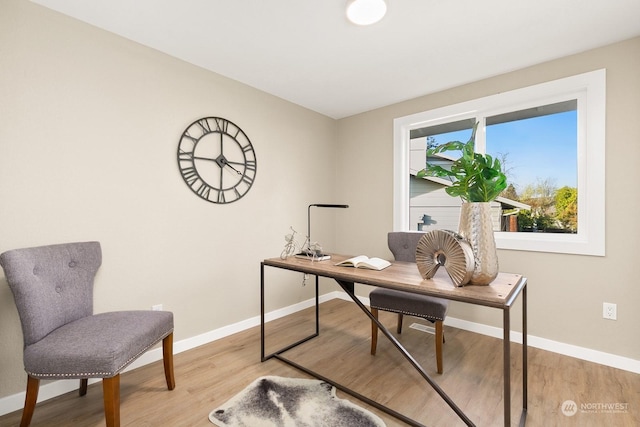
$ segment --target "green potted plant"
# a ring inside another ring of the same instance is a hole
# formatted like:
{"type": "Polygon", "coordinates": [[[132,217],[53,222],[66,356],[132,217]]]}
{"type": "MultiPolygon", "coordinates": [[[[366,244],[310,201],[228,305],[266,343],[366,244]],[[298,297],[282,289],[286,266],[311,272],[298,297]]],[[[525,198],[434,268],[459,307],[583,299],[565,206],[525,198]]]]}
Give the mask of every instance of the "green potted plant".
{"type": "Polygon", "coordinates": [[[452,141],[427,150],[427,159],[439,153],[450,151],[459,151],[463,154],[458,160],[454,161],[449,169],[427,163],[425,168],[417,173],[418,179],[427,176],[447,177],[454,178],[453,184],[444,190],[453,197],[460,197],[466,202],[492,202],[507,186],[507,181],[499,160],[487,154],[480,154],[475,152],[475,137],[478,125],[477,121],[473,128],[472,135],[468,142],[452,141]]]}
{"type": "Polygon", "coordinates": [[[474,271],[470,280],[470,284],[481,285],[487,285],[494,280],[498,273],[498,261],[493,230],[493,222],[491,216],[491,203],[507,186],[507,181],[500,160],[487,154],[475,153],[475,137],[478,125],[477,121],[473,128],[471,137],[468,142],[453,141],[428,149],[426,154],[427,158],[426,167],[417,173],[418,178],[429,176],[446,177],[453,178],[452,184],[444,189],[450,196],[463,198],[461,209],[459,228],[459,234],[469,242],[474,255],[474,271]],[[462,153],[461,157],[453,162],[448,169],[438,165],[429,164],[428,159],[436,154],[447,151],[458,151],[462,153]]]}

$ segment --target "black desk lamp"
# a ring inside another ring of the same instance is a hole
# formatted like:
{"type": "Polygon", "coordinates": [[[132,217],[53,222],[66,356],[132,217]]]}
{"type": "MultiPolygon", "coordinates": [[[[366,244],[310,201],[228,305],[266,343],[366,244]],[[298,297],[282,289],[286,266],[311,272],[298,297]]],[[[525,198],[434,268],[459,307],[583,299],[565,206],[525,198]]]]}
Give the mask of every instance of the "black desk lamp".
{"type": "Polygon", "coordinates": [[[331,208],[348,208],[349,206],[345,204],[310,204],[308,207],[308,221],[307,244],[307,248],[303,250],[302,255],[310,256],[316,259],[329,259],[330,257],[329,255],[323,254],[318,250],[311,250],[310,219],[310,212],[312,207],[331,208]]]}

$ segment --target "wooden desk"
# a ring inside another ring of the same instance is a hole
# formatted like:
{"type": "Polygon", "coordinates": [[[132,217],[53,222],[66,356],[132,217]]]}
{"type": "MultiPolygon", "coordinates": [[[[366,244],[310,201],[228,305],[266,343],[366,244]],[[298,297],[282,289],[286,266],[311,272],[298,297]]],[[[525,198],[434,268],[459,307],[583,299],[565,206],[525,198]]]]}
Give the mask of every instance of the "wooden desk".
{"type": "Polygon", "coordinates": [[[519,425],[524,425],[526,419],[527,401],[527,318],[526,279],[519,274],[501,273],[489,286],[475,286],[455,287],[448,277],[437,275],[433,279],[425,280],[421,277],[415,263],[395,261],[389,268],[379,271],[334,266],[338,262],[351,257],[333,254],[331,260],[313,262],[309,260],[290,257],[284,260],[279,258],[265,259],[261,264],[261,361],[276,358],[315,377],[332,384],[337,388],[411,425],[420,426],[423,425],[330,379],[324,377],[284,357],[284,352],[319,335],[319,307],[318,277],[326,277],[334,279],[372,321],[376,322],[383,333],[466,424],[470,426],[474,424],[417,362],[393,335],[375,318],[354,293],[354,283],[393,289],[443,298],[460,302],[501,309],[503,313],[503,326],[504,426],[511,425],[511,373],[510,310],[518,296],[522,295],[522,323],[523,349],[522,353],[523,373],[523,407],[519,425]],[[265,356],[265,335],[264,331],[265,317],[265,278],[264,271],[266,266],[316,275],[316,330],[314,334],[273,353],[265,356]]]}

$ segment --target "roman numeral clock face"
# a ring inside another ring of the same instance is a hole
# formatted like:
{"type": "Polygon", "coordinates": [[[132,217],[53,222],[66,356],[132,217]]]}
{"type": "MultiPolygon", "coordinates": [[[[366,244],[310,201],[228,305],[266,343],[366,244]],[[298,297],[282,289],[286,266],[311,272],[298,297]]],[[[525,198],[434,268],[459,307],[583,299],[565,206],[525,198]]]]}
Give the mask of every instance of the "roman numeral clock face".
{"type": "Polygon", "coordinates": [[[256,157],[252,144],[246,134],[235,124],[225,119],[217,117],[206,117],[198,120],[189,125],[181,136],[178,148],[178,164],[183,178],[192,191],[204,200],[214,203],[221,204],[231,203],[240,199],[249,191],[255,179],[257,166],[256,157]]]}

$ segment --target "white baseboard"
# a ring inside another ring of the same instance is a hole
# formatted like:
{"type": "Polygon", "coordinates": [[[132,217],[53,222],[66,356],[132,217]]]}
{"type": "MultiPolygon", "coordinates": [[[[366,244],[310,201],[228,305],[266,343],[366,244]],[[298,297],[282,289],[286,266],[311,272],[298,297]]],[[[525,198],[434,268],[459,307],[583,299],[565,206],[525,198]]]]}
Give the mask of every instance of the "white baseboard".
{"type": "MultiPolygon", "coordinates": [[[[234,334],[256,326],[260,325],[260,315],[255,317],[189,338],[175,342],[173,347],[174,355],[234,334]]],[[[41,384],[38,395],[38,403],[78,389],[80,380],[59,380],[41,384]]],[[[22,409],[25,401],[26,391],[0,398],[0,416],[22,409]]],[[[267,322],[286,316],[314,305],[314,298],[306,301],[267,313],[264,318],[267,322]]],[[[157,347],[146,352],[124,370],[124,372],[158,361],[162,359],[162,347],[157,347]]],[[[340,291],[320,296],[320,303],[339,297],[340,291]]],[[[89,385],[102,380],[99,379],[90,379],[89,385]]]]}
{"type": "MultiPolygon", "coordinates": [[[[638,360],[590,349],[534,336],[528,334],[528,346],[572,357],[583,360],[600,364],[635,373],[640,373],[640,360],[638,360]]],[[[503,338],[503,333],[502,328],[499,328],[455,318],[447,317],[444,323],[445,325],[472,332],[501,339],[503,338]]],[[[510,336],[512,342],[522,344],[522,332],[511,331],[510,336]]],[[[338,298],[351,301],[350,297],[343,292],[334,292],[331,298],[338,298]]],[[[359,299],[366,305],[369,305],[369,299],[360,297],[359,299]]]]}
{"type": "MultiPolygon", "coordinates": [[[[620,356],[528,335],[528,346],[636,373],[640,373],[640,361],[620,356]]],[[[256,316],[249,319],[208,332],[197,336],[174,342],[174,355],[234,334],[259,325],[261,316],[256,316]]],[[[45,384],[40,387],[38,403],[78,389],[79,380],[61,380],[45,384]]],[[[501,339],[503,335],[502,329],[455,318],[447,317],[445,325],[501,339]]],[[[0,416],[22,409],[24,404],[25,392],[21,392],[0,399],[0,416]]],[[[268,322],[283,317],[314,305],[314,298],[306,301],[267,313],[264,319],[268,322]]],[[[162,359],[162,348],[154,348],[144,354],[128,367],[125,372],[151,363],[162,359]]],[[[320,296],[320,303],[337,298],[352,302],[348,295],[339,290],[320,296]]],[[[522,343],[522,333],[511,331],[511,342],[522,343]]],[[[366,305],[370,304],[368,298],[359,298],[366,305]]],[[[101,380],[92,378],[89,383],[94,383],[101,380]]]]}
{"type": "MultiPolygon", "coordinates": [[[[635,373],[640,373],[640,361],[625,357],[590,349],[534,336],[528,334],[528,347],[532,347],[608,366],[635,373]]],[[[455,318],[447,317],[444,323],[446,325],[497,338],[502,339],[503,333],[501,328],[471,322],[455,318]]],[[[522,343],[522,332],[511,331],[511,341],[517,343],[522,343]]]]}

